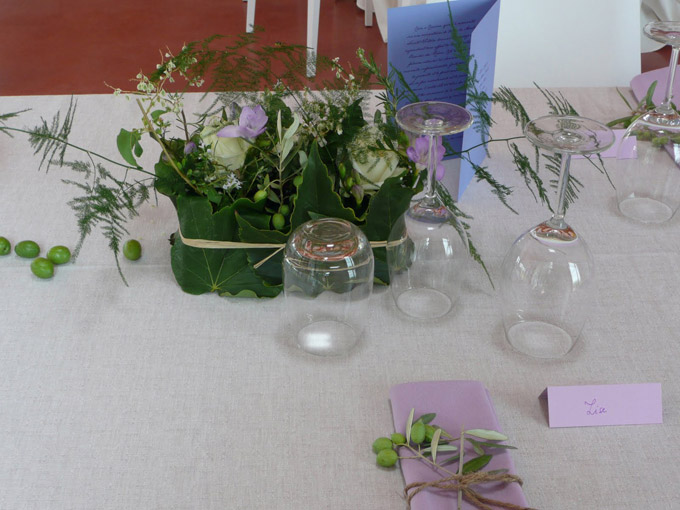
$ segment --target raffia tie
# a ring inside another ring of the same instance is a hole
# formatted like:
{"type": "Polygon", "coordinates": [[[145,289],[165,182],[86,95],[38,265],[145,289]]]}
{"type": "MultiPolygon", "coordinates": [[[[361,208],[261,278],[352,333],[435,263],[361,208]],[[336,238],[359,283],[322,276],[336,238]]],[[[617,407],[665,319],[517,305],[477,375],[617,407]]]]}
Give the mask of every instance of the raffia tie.
{"type": "Polygon", "coordinates": [[[451,476],[428,482],[415,482],[410,484],[405,487],[404,492],[410,509],[411,501],[417,494],[426,489],[433,488],[444,490],[460,491],[464,499],[480,510],[494,510],[493,507],[511,510],[536,510],[534,509],[492,499],[483,496],[474,490],[471,486],[480,484],[493,482],[508,483],[517,483],[521,485],[523,483],[520,477],[505,473],[476,472],[463,475],[455,474],[451,476]]]}
{"type": "MultiPolygon", "coordinates": [[[[285,243],[254,243],[235,241],[222,241],[203,239],[185,238],[180,229],[178,229],[179,236],[183,244],[196,248],[215,249],[275,249],[275,251],[259,262],[253,266],[256,269],[285,248],[285,243]]],[[[369,241],[372,248],[387,247],[387,241],[369,241]]]]}

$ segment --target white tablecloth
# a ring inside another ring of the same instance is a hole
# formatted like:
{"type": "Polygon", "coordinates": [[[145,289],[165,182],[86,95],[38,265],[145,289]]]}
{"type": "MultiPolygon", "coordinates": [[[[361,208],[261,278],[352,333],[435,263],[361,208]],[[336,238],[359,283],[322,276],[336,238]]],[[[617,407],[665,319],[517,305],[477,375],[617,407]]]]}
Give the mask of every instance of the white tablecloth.
{"type": "MultiPolygon", "coordinates": [[[[505,341],[499,319],[496,294],[479,268],[471,267],[463,302],[453,314],[433,323],[411,322],[398,314],[389,293],[379,288],[372,298],[373,318],[361,347],[344,359],[319,359],[295,350],[282,332],[283,298],[257,301],[185,295],[175,283],[170,269],[167,237],[178,227],[170,202],[163,196],[129,224],[131,236],[141,240],[145,253],[139,262],[121,261],[130,286],[122,285],[104,239],[95,235],[86,244],[76,264],[59,267],[53,280],[40,281],[31,274],[28,262],[13,255],[0,258],[0,509],[301,509],[403,509],[401,473],[377,468],[370,443],[393,429],[388,394],[389,386],[407,381],[478,379],[489,388],[500,422],[518,449],[513,456],[531,506],[542,509],[657,510],[677,508],[680,473],[680,341],[680,272],[679,218],[663,226],[640,226],[617,215],[613,191],[605,178],[583,160],[572,163],[573,173],[586,184],[579,201],[568,211],[568,220],[588,241],[598,266],[598,295],[581,342],[563,361],[541,361],[513,352],[505,341]],[[550,429],[538,395],[547,385],[659,382],[663,383],[664,425],[550,429]]],[[[33,239],[46,249],[55,244],[75,245],[77,236],[74,220],[66,203],[73,190],[60,180],[70,175],[56,168],[41,174],[23,136],[0,137],[0,234],[14,241],[33,239]]],[[[514,173],[502,143],[494,145],[487,167],[499,180],[517,187],[512,202],[520,214],[507,211],[482,184],[472,183],[460,206],[474,217],[473,237],[495,279],[505,250],[522,231],[547,217],[514,173]]],[[[115,137],[120,127],[136,125],[136,105],[110,96],[80,96],[73,141],[115,157],[115,137]]],[[[613,89],[577,89],[564,91],[580,113],[603,121],[625,114],[625,108],[613,89]]],[[[0,113],[32,107],[23,117],[25,126],[68,105],[65,97],[0,98],[0,113]]],[[[535,90],[518,90],[533,117],[547,113],[535,90]]],[[[497,113],[496,137],[518,133],[507,116],[497,113]]]]}

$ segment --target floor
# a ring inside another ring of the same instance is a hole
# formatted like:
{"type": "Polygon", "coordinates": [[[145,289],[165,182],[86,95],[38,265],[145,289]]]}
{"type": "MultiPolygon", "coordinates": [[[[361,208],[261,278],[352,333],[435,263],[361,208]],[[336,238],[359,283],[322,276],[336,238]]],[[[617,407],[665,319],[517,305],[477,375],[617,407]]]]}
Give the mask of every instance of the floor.
{"type": "MultiPolygon", "coordinates": [[[[32,0],[0,0],[0,96],[22,95],[110,93],[110,86],[128,88],[129,80],[141,70],[148,72],[153,70],[159,60],[159,51],[169,48],[176,51],[183,43],[202,39],[214,34],[239,34],[245,29],[246,3],[241,0],[167,0],[160,2],[133,0],[72,0],[64,1],[32,0]]],[[[330,57],[340,57],[341,62],[356,62],[355,50],[360,46],[372,53],[384,68],[387,58],[387,46],[382,42],[377,25],[364,27],[363,11],[356,6],[355,0],[322,1],[320,17],[319,52],[330,57]]],[[[302,0],[257,0],[256,23],[264,28],[262,40],[270,44],[279,41],[302,44],[306,41],[306,2],[302,0]]],[[[667,66],[669,51],[665,50],[642,55],[642,71],[667,66]]]]}
{"type": "MultiPolygon", "coordinates": [[[[129,80],[141,70],[150,73],[159,61],[159,52],[168,48],[176,52],[186,42],[200,40],[215,34],[234,34],[244,32],[246,23],[246,2],[239,0],[165,0],[161,2],[133,0],[73,0],[63,1],[35,0],[0,0],[0,96],[22,95],[110,93],[110,86],[129,88],[129,80]]],[[[387,48],[381,38],[375,20],[372,27],[364,26],[364,11],[358,8],[355,0],[322,1],[320,14],[319,53],[331,57],[340,57],[340,61],[357,63],[355,52],[359,46],[372,53],[384,67],[387,59],[387,48]]],[[[257,0],[255,23],[263,27],[262,41],[270,45],[278,41],[304,45],[306,41],[307,2],[303,0],[257,0]]]]}

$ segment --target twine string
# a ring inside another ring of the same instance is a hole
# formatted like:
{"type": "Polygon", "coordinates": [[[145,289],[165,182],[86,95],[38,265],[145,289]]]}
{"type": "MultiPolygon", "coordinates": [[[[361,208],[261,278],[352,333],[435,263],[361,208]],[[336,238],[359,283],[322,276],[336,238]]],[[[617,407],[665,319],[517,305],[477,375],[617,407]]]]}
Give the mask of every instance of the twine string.
{"type": "MultiPolygon", "coordinates": [[[[209,249],[274,249],[276,250],[252,266],[257,269],[285,248],[285,243],[255,243],[239,241],[222,241],[194,238],[188,238],[184,236],[180,228],[178,231],[182,243],[191,247],[209,249]]],[[[388,241],[370,241],[371,248],[384,248],[388,246],[388,241]]]]}
{"type": "Polygon", "coordinates": [[[426,482],[415,482],[410,484],[405,487],[404,491],[409,507],[413,498],[422,491],[431,488],[446,490],[458,491],[462,493],[464,499],[480,510],[494,510],[493,507],[511,510],[535,510],[535,509],[493,499],[483,496],[473,489],[472,486],[487,483],[497,482],[504,483],[517,483],[522,485],[522,479],[516,475],[504,473],[475,472],[462,475],[458,474],[432,481],[426,482]]]}

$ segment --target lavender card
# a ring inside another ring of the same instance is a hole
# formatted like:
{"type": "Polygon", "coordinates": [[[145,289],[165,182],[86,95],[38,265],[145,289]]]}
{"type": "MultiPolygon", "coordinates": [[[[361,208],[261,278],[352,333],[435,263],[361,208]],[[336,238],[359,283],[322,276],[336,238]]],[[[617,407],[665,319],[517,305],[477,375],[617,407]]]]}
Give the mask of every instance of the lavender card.
{"type": "MultiPolygon", "coordinates": [[[[465,87],[466,74],[457,69],[461,62],[455,55],[451,33],[449,9],[455,26],[477,67],[477,90],[491,96],[493,89],[500,0],[455,0],[457,1],[393,8],[388,10],[388,66],[400,72],[420,101],[444,101],[464,105],[467,99],[465,87]]],[[[447,171],[443,181],[453,196],[459,199],[474,175],[474,170],[468,162],[455,159],[444,161],[447,171]]],[[[476,146],[481,142],[481,135],[473,126],[461,134],[445,138],[455,151],[476,146]]],[[[479,147],[471,152],[471,160],[480,166],[485,156],[484,147],[479,147]]],[[[491,105],[486,107],[489,114],[491,105]]]]}
{"type": "Polygon", "coordinates": [[[657,383],[639,384],[594,385],[588,386],[549,386],[540,396],[548,399],[549,427],[571,427],[638,424],[655,424],[662,423],[662,411],[661,384],[657,383]]]}
{"type": "MultiPolygon", "coordinates": [[[[399,384],[390,389],[390,395],[395,431],[403,433],[411,408],[415,409],[415,418],[427,413],[437,413],[433,423],[452,433],[459,432],[462,426],[469,430],[476,428],[490,429],[502,432],[488,392],[479,381],[437,381],[399,384]]],[[[428,489],[416,495],[411,503],[411,510],[449,510],[456,507],[457,493],[453,491],[442,491],[434,489],[428,489]]],[[[520,486],[516,483],[507,484],[491,483],[478,486],[476,490],[484,496],[494,499],[526,507],[527,502],[520,486]]],[[[406,484],[439,479],[442,475],[433,471],[429,466],[419,460],[403,460],[400,464],[406,484]]],[[[485,470],[507,469],[510,473],[515,474],[514,464],[508,450],[498,450],[485,470]]],[[[474,510],[475,506],[463,501],[463,510],[474,510]]],[[[469,455],[474,455],[470,449],[469,455]]]]}

